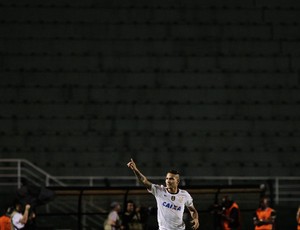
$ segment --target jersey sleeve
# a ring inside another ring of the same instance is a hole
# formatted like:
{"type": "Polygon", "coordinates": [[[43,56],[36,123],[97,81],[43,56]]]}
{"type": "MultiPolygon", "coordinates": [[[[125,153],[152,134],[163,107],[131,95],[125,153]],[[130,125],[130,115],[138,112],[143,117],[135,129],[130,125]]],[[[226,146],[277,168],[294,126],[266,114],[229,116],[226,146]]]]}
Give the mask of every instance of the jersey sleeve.
{"type": "Polygon", "coordinates": [[[157,194],[158,193],[163,190],[163,186],[162,185],[152,184],[151,185],[151,190],[148,189],[148,192],[152,193],[155,197],[157,194]]]}
{"type": "Polygon", "coordinates": [[[193,199],[189,193],[187,192],[186,191],[186,196],[187,198],[185,203],[186,207],[190,207],[193,206],[193,199]]]}

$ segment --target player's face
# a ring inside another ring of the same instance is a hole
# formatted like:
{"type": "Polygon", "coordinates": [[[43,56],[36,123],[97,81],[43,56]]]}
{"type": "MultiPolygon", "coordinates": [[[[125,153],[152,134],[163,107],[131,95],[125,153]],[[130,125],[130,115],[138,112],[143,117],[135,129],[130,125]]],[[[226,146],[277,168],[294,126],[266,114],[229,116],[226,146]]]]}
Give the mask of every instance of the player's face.
{"type": "Polygon", "coordinates": [[[166,187],[171,189],[173,188],[177,188],[179,183],[179,176],[175,174],[169,173],[167,173],[165,181],[166,183],[166,187]]]}

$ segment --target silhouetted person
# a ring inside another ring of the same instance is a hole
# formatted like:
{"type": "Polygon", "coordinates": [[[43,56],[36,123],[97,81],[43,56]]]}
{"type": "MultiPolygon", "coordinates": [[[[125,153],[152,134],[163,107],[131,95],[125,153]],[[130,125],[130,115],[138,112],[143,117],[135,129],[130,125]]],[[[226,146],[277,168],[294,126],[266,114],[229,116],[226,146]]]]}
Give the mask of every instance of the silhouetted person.
{"type": "Polygon", "coordinates": [[[253,218],[253,221],[255,228],[253,229],[258,230],[274,230],[275,228],[275,224],[276,214],[275,210],[269,207],[269,201],[267,197],[262,197],[260,200],[259,208],[256,211],[253,218]]]}
{"type": "Polygon", "coordinates": [[[297,230],[300,230],[300,207],[299,205],[296,216],[297,226],[297,230]]]}
{"type": "Polygon", "coordinates": [[[141,218],[140,209],[136,207],[133,201],[130,200],[126,202],[126,209],[122,217],[122,225],[123,225],[125,230],[142,230],[143,228],[142,221],[141,223],[141,218]]]}
{"type": "Polygon", "coordinates": [[[116,230],[123,229],[123,227],[121,225],[121,220],[119,216],[119,211],[120,213],[121,208],[120,204],[117,202],[112,202],[111,206],[111,210],[109,214],[108,215],[107,219],[105,220],[104,227],[105,230],[116,230]]]}
{"type": "Polygon", "coordinates": [[[12,212],[14,211],[14,208],[10,207],[6,210],[5,214],[0,217],[0,230],[11,230],[13,229],[11,219],[12,212]]]}
{"type": "Polygon", "coordinates": [[[29,213],[30,207],[30,205],[28,204],[25,205],[24,211],[23,212],[23,208],[20,202],[18,201],[16,201],[15,204],[15,208],[11,215],[11,220],[14,230],[16,230],[23,229],[28,220],[29,213]]]}
{"type": "Polygon", "coordinates": [[[224,196],[222,199],[222,205],[223,209],[221,215],[221,222],[222,230],[239,230],[240,228],[241,223],[240,222],[240,210],[238,204],[232,200],[229,196],[224,196]]]}

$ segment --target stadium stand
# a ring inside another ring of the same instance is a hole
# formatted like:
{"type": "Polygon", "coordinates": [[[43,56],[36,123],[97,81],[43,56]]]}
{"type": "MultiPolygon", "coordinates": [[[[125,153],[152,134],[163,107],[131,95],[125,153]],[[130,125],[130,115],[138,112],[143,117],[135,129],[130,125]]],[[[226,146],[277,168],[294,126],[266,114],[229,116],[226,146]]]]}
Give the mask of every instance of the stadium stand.
{"type": "Polygon", "coordinates": [[[96,175],[107,176],[132,175],[125,165],[132,156],[139,163],[145,173],[154,176],[161,175],[166,168],[175,167],[187,176],[299,176],[299,125],[300,120],[299,61],[299,15],[300,1],[266,0],[240,1],[236,0],[184,1],[92,1],[64,0],[56,1],[18,0],[4,1],[0,0],[0,141],[0,158],[25,158],[53,175],[96,175]]]}

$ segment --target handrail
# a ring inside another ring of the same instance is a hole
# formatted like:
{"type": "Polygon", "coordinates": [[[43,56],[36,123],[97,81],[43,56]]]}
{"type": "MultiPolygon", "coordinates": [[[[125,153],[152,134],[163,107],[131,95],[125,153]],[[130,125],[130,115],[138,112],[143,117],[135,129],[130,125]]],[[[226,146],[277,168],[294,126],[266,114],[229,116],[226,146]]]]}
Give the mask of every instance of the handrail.
{"type": "MultiPolygon", "coordinates": [[[[135,176],[55,176],[51,175],[42,169],[25,159],[19,159],[9,158],[7,159],[0,159],[0,163],[16,163],[16,167],[9,166],[5,167],[0,165],[0,172],[1,178],[16,178],[18,182],[11,182],[9,185],[13,186],[17,185],[19,189],[21,185],[21,178],[29,176],[33,177],[36,174],[40,174],[45,177],[44,183],[47,187],[56,185],[64,187],[76,186],[91,187],[103,186],[106,187],[115,187],[120,185],[124,186],[140,186],[135,176]],[[54,184],[50,184],[50,180],[54,182],[54,184]]],[[[290,193],[286,192],[291,190],[299,187],[300,183],[300,177],[292,177],[280,176],[276,177],[266,176],[253,176],[255,177],[244,176],[181,176],[181,186],[187,186],[191,184],[196,185],[212,183],[220,183],[223,185],[232,185],[244,181],[260,183],[261,186],[265,186],[265,182],[273,183],[274,189],[273,191],[276,204],[277,204],[281,201],[291,201],[300,202],[300,191],[297,190],[290,193]]],[[[148,176],[148,179],[154,182],[157,181],[164,181],[164,176],[148,176]]],[[[3,185],[7,186],[8,184],[6,181],[4,183],[0,183],[0,186],[3,185]]]]}
{"type": "MultiPolygon", "coordinates": [[[[0,163],[16,163],[17,165],[16,171],[17,179],[17,187],[20,188],[21,186],[21,178],[23,177],[27,177],[22,174],[23,170],[22,163],[32,168],[35,172],[35,173],[39,173],[46,177],[45,183],[45,186],[49,186],[49,179],[53,180],[56,183],[61,186],[66,186],[64,183],[59,180],[54,176],[51,175],[42,169],[38,167],[29,161],[25,159],[19,159],[9,158],[7,159],[3,158],[5,159],[0,159],[0,163]]],[[[16,168],[10,167],[9,166],[9,170],[13,170],[16,168]]],[[[0,169],[2,170],[5,168],[3,167],[0,169]]],[[[5,174],[3,174],[1,175],[5,176],[5,174]]],[[[8,173],[6,174],[7,176],[8,174],[8,173]]]]}
{"type": "MultiPolygon", "coordinates": [[[[149,192],[142,186],[120,187],[107,188],[103,187],[84,187],[78,186],[76,187],[50,187],[51,190],[55,192],[56,196],[65,197],[77,197],[78,201],[77,212],[78,220],[77,218],[78,229],[82,229],[82,218],[90,214],[91,213],[85,213],[83,210],[84,196],[101,196],[106,197],[121,196],[123,201],[127,200],[129,196],[140,196],[149,195],[149,192]]],[[[255,184],[253,185],[239,185],[229,186],[231,185],[223,186],[219,186],[215,185],[213,186],[202,186],[180,187],[186,190],[191,194],[197,195],[202,194],[209,194],[213,195],[212,197],[218,196],[221,194],[226,194],[230,193],[239,194],[243,193],[252,194],[257,194],[257,196],[265,191],[255,184]]]]}

